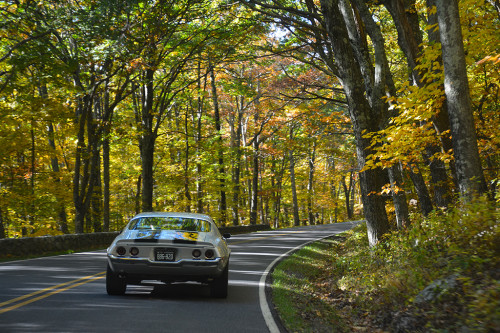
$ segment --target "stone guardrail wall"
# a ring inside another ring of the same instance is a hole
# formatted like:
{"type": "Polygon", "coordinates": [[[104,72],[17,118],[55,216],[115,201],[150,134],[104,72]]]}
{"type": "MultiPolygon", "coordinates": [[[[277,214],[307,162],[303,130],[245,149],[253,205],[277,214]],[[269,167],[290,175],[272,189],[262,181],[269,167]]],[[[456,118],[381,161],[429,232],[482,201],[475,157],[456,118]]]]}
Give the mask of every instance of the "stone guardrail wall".
{"type": "Polygon", "coordinates": [[[271,227],[268,225],[261,224],[257,225],[251,225],[235,226],[223,227],[219,227],[219,231],[222,233],[240,234],[254,232],[271,230],[271,227]]]}
{"type": "MultiPolygon", "coordinates": [[[[39,256],[56,252],[67,252],[71,251],[75,252],[95,249],[106,248],[120,232],[102,232],[100,233],[76,234],[72,234],[53,236],[14,238],[0,239],[0,258],[4,259],[7,258],[26,257],[39,256]]],[[[254,225],[252,226],[245,226],[223,227],[219,228],[221,233],[228,233],[237,234],[244,233],[267,230],[271,229],[269,225],[254,225]]]]}

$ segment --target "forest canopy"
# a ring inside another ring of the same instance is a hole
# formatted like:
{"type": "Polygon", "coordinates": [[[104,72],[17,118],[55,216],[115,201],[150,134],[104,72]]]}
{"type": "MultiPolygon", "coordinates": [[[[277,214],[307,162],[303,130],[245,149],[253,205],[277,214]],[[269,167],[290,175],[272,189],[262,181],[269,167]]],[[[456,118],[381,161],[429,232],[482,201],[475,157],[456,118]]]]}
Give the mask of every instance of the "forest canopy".
{"type": "Polygon", "coordinates": [[[408,226],[411,214],[426,214],[478,194],[498,199],[500,51],[500,4],[494,0],[443,1],[439,0],[274,0],[224,1],[187,0],[145,1],[125,0],[0,1],[0,238],[121,230],[131,216],[141,211],[182,211],[212,214],[219,225],[269,224],[275,227],[328,223],[366,217],[370,243],[374,245],[387,230],[408,226]]]}

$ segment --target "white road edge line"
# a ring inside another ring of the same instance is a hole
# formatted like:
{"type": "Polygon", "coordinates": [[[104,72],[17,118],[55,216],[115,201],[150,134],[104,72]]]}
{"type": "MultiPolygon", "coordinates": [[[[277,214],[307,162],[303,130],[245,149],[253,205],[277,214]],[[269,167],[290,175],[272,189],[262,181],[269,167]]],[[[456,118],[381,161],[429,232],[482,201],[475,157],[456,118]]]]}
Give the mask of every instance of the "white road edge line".
{"type": "Polygon", "coordinates": [[[259,298],[261,310],[270,333],[280,333],[281,331],[275,321],[267,301],[266,292],[265,293],[267,276],[268,276],[271,270],[276,264],[279,261],[284,257],[295,251],[312,243],[332,236],[338,234],[338,232],[325,236],[323,236],[305,243],[294,248],[283,254],[277,258],[267,267],[265,271],[261,277],[259,284],[259,298]]]}

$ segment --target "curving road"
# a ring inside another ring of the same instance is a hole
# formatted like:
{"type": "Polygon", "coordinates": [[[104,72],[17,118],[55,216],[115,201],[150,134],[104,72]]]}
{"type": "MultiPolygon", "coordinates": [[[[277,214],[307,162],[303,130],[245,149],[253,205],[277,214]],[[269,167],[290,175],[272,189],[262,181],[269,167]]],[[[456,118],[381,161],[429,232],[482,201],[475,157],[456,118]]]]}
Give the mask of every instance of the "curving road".
{"type": "Polygon", "coordinates": [[[265,277],[272,265],[285,254],[311,241],[339,233],[352,227],[354,223],[347,222],[327,225],[302,227],[233,236],[229,241],[232,251],[229,276],[229,295],[227,299],[214,299],[209,297],[208,287],[197,284],[186,284],[143,286],[128,286],[126,296],[107,296],[105,289],[105,277],[106,258],[105,251],[97,251],[11,262],[0,264],[0,332],[198,332],[279,332],[270,312],[265,296],[265,277]]]}

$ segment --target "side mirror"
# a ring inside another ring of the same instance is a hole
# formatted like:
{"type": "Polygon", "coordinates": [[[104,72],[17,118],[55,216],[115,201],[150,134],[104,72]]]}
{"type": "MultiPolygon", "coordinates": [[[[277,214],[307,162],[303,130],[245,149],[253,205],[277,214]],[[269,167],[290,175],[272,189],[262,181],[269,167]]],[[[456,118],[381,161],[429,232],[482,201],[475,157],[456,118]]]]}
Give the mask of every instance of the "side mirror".
{"type": "Polygon", "coordinates": [[[229,233],[225,233],[224,232],[223,237],[227,239],[231,238],[231,234],[229,233]]]}

